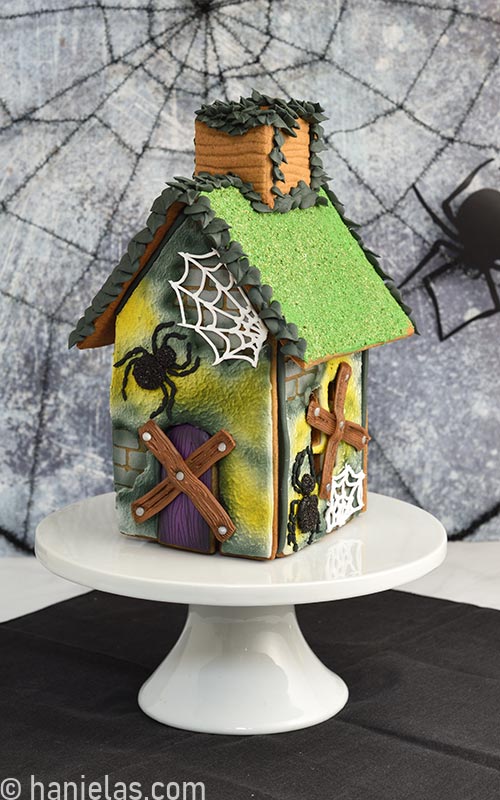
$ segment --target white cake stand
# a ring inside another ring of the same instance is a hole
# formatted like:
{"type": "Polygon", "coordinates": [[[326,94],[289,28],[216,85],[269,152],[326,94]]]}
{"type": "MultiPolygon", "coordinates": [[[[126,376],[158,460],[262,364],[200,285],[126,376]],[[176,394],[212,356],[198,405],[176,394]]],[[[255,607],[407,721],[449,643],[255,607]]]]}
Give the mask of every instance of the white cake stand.
{"type": "Polygon", "coordinates": [[[224,734],[256,734],[288,731],[313,725],[334,716],[346,703],[349,693],[343,679],[326,668],[312,652],[298,627],[294,605],[348,598],[385,590],[420,577],[439,565],[447,553],[445,528],[430,514],[406,503],[376,494],[369,495],[368,511],[337,532],[292,557],[266,562],[197,554],[170,549],[118,534],[113,494],[98,496],[65,508],[47,517],[39,526],[36,538],[36,556],[50,570],[72,581],[107,592],[150,600],[190,604],[187,620],[178,642],[139,691],[140,709],[160,722],[188,730],[224,734]]]}

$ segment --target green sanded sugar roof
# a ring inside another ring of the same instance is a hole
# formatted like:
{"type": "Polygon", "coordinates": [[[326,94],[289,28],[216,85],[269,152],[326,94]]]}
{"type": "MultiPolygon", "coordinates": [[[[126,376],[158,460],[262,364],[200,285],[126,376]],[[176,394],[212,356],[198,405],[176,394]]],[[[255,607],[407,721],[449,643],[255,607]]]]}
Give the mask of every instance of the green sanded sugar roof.
{"type": "Polygon", "coordinates": [[[373,253],[359,245],[360,239],[352,223],[344,217],[341,205],[327,186],[318,193],[301,182],[286,195],[278,196],[273,210],[261,202],[260,195],[234,175],[210,175],[203,173],[192,179],[176,177],[154,201],[146,226],[132,238],[125,253],[70,334],[69,346],[100,347],[113,341],[113,322],[128,285],[140,272],[141,260],[173,204],[182,207],[181,215],[199,223],[203,233],[240,286],[245,288],[252,303],[270,332],[279,340],[283,355],[314,361],[379,344],[413,333],[409,312],[393,283],[383,271],[373,253]],[[106,314],[105,324],[98,330],[97,321],[106,314]]]}
{"type": "Polygon", "coordinates": [[[287,322],[296,324],[307,345],[305,360],[309,362],[322,359],[329,355],[352,352],[409,335],[414,330],[411,321],[375,270],[331,203],[308,208],[292,210],[285,214],[263,214],[256,212],[236,187],[214,189],[208,196],[213,212],[231,226],[230,237],[239,243],[251,264],[260,270],[262,284],[269,284],[287,322]]]}

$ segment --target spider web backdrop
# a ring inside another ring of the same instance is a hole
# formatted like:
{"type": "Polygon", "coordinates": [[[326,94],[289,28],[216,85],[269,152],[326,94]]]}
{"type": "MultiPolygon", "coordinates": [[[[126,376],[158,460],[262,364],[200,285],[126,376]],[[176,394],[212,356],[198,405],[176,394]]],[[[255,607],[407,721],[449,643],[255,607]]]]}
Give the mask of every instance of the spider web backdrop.
{"type": "MultiPolygon", "coordinates": [[[[218,98],[234,99],[255,87],[268,94],[320,100],[328,111],[326,164],[334,187],[352,217],[363,224],[364,237],[398,281],[410,272],[440,235],[410,189],[415,181],[434,209],[476,165],[490,156],[497,160],[476,177],[473,188],[499,188],[500,108],[500,12],[497,0],[337,0],[192,0],[2,0],[0,11],[2,86],[0,104],[2,279],[0,283],[2,449],[0,457],[0,552],[13,553],[31,549],[36,522],[58,506],[112,488],[108,391],[111,351],[66,351],[69,330],[120,257],[132,233],[143,226],[148,209],[168,178],[193,172],[193,112],[201,103],[218,98]]],[[[446,341],[438,341],[434,310],[420,275],[408,284],[407,298],[415,310],[422,336],[371,353],[370,396],[370,487],[417,503],[440,517],[453,536],[475,538],[500,538],[500,428],[498,358],[500,315],[477,321],[446,341]]],[[[483,283],[451,269],[436,286],[445,325],[452,328],[491,303],[483,283]]],[[[427,269],[443,263],[443,253],[427,269]]]]}

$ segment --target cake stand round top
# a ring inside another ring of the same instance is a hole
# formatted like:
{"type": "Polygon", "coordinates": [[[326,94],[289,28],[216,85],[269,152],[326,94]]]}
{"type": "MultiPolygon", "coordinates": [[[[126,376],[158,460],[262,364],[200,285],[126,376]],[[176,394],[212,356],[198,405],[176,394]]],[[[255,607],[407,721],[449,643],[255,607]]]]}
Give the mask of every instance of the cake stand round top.
{"type": "Polygon", "coordinates": [[[118,533],[113,494],[100,495],[74,504],[52,514],[41,522],[36,533],[36,555],[50,571],[70,580],[97,589],[117,594],[152,600],[215,606],[265,606],[320,602],[368,594],[392,588],[422,576],[440,564],[446,554],[446,533],[441,523],[427,512],[399,500],[371,493],[367,512],[308,548],[291,556],[266,562],[212,555],[204,555],[167,548],[148,541],[128,537],[118,533]]]}

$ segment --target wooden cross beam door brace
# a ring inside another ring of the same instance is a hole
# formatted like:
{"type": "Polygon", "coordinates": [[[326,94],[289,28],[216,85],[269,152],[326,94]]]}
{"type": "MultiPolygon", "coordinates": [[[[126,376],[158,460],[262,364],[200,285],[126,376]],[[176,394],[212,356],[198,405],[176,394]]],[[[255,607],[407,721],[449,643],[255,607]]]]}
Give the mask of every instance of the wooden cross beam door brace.
{"type": "Polygon", "coordinates": [[[341,440],[360,450],[366,447],[370,439],[367,430],[360,425],[345,419],[344,412],[346,395],[349,381],[353,371],[347,362],[341,362],[337,371],[333,396],[329,398],[329,410],[323,409],[314,395],[311,396],[307,412],[307,421],[309,425],[325,434],[328,438],[324,456],[321,481],[319,492],[319,497],[326,500],[330,499],[331,483],[337,456],[338,446],[341,440]]]}
{"type": "Polygon", "coordinates": [[[235,526],[225,510],[208,488],[199,478],[209,469],[234,449],[235,441],[228,432],[221,430],[197,449],[185,460],[179,453],[168,437],[154,421],[150,420],[139,429],[139,434],[146,446],[154,455],[166,470],[167,477],[146,494],[132,503],[132,512],[134,520],[139,524],[157,514],[168,505],[181,493],[186,494],[207,523],[216,538],[221,542],[230,538],[235,531],[235,526]]]}

